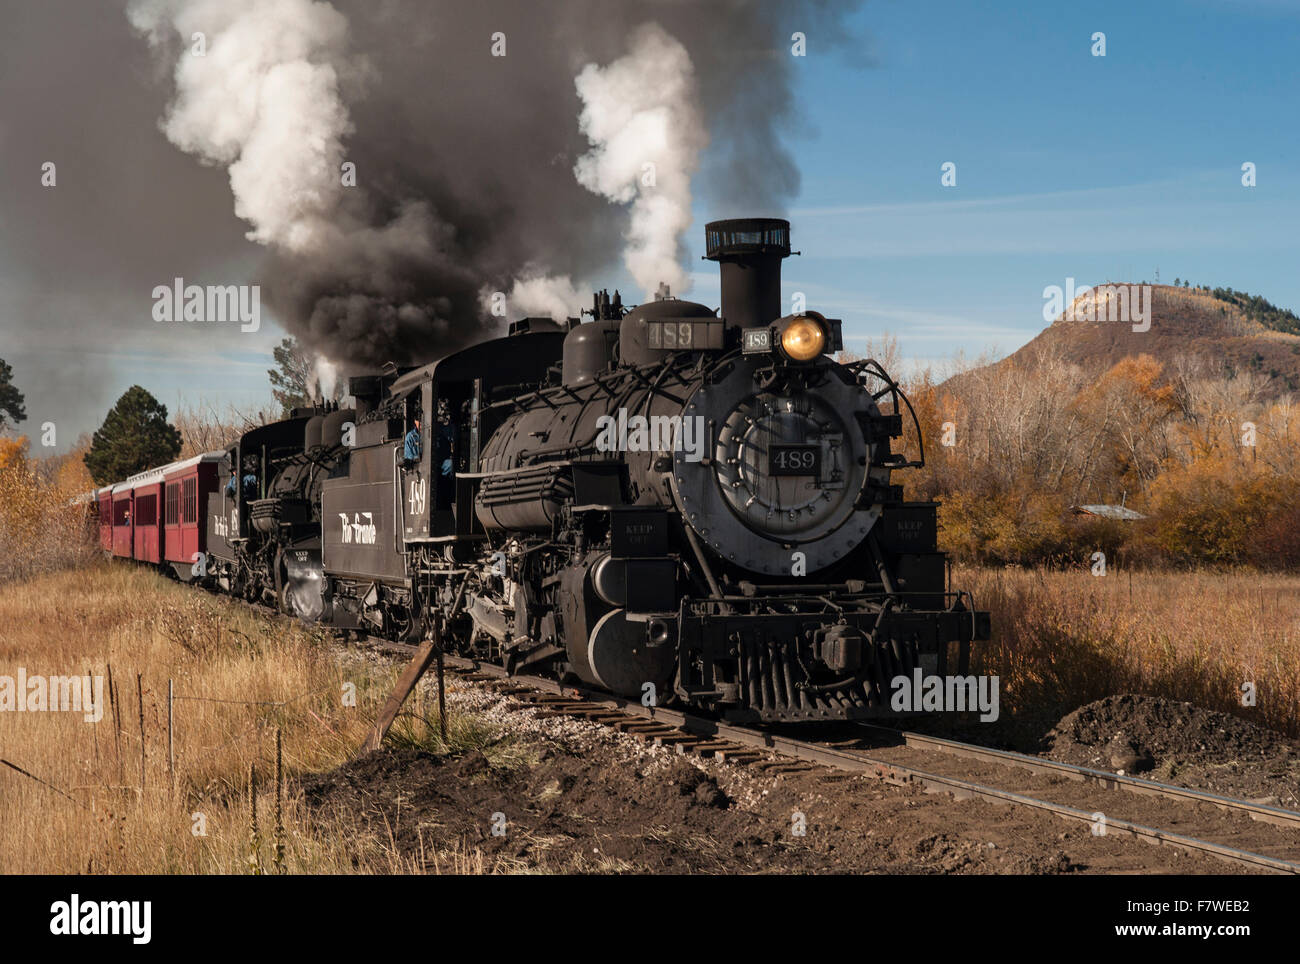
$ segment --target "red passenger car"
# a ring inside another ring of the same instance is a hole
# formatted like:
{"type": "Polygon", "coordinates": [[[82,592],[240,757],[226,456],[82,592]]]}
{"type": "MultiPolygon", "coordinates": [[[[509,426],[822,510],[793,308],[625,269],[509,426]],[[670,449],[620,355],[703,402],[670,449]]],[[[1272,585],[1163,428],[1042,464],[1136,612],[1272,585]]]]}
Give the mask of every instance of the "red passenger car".
{"type": "Polygon", "coordinates": [[[162,494],[163,470],[158,468],[131,478],[133,504],[132,513],[132,556],[135,560],[157,564],[162,561],[162,494]]]}
{"type": "Polygon", "coordinates": [[[209,495],[218,489],[218,465],[225,457],[225,452],[210,452],[162,468],[165,494],[165,541],[164,559],[172,564],[178,576],[187,581],[192,577],[192,568],[198,554],[207,552],[206,538],[207,528],[205,513],[209,495]]]}

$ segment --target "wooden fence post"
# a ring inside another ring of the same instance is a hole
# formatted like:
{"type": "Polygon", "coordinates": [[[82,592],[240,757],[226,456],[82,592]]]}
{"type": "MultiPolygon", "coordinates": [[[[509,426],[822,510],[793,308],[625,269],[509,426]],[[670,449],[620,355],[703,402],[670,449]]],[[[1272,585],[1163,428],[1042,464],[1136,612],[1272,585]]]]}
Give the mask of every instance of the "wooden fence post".
{"type": "Polygon", "coordinates": [[[434,643],[436,651],[436,662],[439,708],[440,731],[444,752],[448,747],[448,735],[447,731],[443,648],[440,619],[435,615],[433,628],[434,634],[434,643]]]}
{"type": "Polygon", "coordinates": [[[168,709],[167,713],[168,729],[168,741],[169,773],[171,788],[175,789],[175,766],[174,743],[174,679],[168,678],[168,709]]]}
{"type": "Polygon", "coordinates": [[[142,684],[142,674],[137,673],[137,686],[140,738],[141,743],[140,752],[140,771],[142,796],[146,784],[145,761],[145,735],[143,711],[142,684]]]}

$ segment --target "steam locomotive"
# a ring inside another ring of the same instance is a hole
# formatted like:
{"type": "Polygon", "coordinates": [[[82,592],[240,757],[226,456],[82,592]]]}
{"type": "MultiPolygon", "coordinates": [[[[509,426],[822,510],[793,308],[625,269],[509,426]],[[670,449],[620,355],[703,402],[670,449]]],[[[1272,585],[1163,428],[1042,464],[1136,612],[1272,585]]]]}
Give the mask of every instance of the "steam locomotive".
{"type": "Polygon", "coordinates": [[[707,258],[721,265],[721,312],[665,294],[627,311],[618,294],[596,293],[588,319],[521,318],[502,336],[413,369],[351,378],[352,408],[313,407],[244,434],[230,450],[199,459],[216,470],[196,477],[207,525],[196,551],[170,561],[179,575],[339,628],[410,641],[426,636],[436,618],[449,650],[501,663],[512,671],[547,672],[648,702],[684,704],[739,721],[804,721],[889,716],[891,683],[898,676],[966,671],[972,642],[989,637],[989,615],[975,609],[968,594],[948,591],[945,555],[936,549],[936,503],[905,501],[892,473],[922,464],[892,450],[912,409],[895,380],[872,359],[840,364],[829,355],[842,347],[841,323],[812,311],[781,314],[780,263],[790,254],[789,223],[778,219],[739,219],[706,225],[707,258]],[[415,447],[403,443],[418,423],[415,447]]]}

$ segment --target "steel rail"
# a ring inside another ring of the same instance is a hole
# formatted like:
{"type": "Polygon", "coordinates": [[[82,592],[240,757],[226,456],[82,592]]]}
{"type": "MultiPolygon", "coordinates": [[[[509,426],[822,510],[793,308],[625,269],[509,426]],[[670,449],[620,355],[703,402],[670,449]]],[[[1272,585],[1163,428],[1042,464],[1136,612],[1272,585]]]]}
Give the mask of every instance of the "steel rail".
{"type": "Polygon", "coordinates": [[[862,728],[901,737],[907,746],[929,748],[964,757],[1015,766],[1040,774],[1063,775],[1076,780],[1098,783],[1111,789],[1120,788],[1136,793],[1211,805],[1248,814],[1252,819],[1281,826],[1300,827],[1300,812],[1198,790],[1068,763],[1035,757],[1013,751],[995,749],[869,723],[861,723],[862,728]]]}

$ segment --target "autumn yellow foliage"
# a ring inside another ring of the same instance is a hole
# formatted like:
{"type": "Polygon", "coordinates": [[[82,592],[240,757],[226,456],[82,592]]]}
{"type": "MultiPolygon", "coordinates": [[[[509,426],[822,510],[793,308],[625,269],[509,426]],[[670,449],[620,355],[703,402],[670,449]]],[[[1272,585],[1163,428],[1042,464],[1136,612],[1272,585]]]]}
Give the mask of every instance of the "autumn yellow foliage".
{"type": "MultiPolygon", "coordinates": [[[[1229,564],[1276,570],[1300,563],[1300,434],[1291,427],[1293,408],[1289,396],[1272,394],[1258,377],[1208,374],[1202,365],[1187,360],[1168,365],[1148,355],[1124,358],[1096,379],[1061,358],[1044,355],[1030,360],[969,367],[940,382],[926,372],[906,386],[921,428],[927,466],[905,479],[907,497],[940,500],[941,545],[963,563],[1081,566],[1101,550],[1112,564],[1176,565],[1229,564]],[[1079,512],[1076,506],[1121,504],[1147,518],[1123,523],[1079,512]]],[[[910,456],[920,454],[916,437],[906,440],[910,456]]]]}
{"type": "Polygon", "coordinates": [[[12,437],[0,436],[0,583],[80,564],[93,557],[97,546],[93,503],[84,498],[93,486],[77,452],[50,463],[41,463],[31,459],[29,440],[24,436],[12,437]]]}

